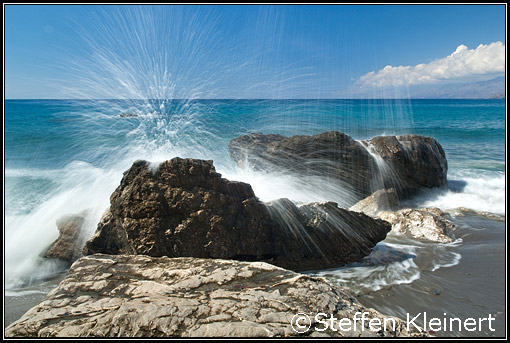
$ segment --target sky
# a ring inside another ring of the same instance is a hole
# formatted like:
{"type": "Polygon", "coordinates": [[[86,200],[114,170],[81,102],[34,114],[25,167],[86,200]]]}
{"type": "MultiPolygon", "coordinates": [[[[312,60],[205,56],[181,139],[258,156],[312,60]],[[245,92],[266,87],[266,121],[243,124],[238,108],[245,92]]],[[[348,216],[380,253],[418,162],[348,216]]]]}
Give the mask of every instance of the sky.
{"type": "Polygon", "coordinates": [[[480,81],[503,75],[505,70],[505,5],[197,5],[189,6],[167,5],[160,6],[78,5],[5,5],[5,75],[5,97],[18,99],[41,98],[338,98],[374,94],[374,90],[402,88],[452,82],[480,81]]]}

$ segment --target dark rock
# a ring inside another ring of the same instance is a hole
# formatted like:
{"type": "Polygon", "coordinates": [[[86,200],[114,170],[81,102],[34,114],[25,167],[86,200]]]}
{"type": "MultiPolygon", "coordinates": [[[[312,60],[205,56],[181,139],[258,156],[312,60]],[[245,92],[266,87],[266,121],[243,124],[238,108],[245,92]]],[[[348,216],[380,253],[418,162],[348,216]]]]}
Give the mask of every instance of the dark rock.
{"type": "Polygon", "coordinates": [[[385,188],[396,188],[398,195],[404,198],[408,198],[417,194],[425,188],[447,188],[447,162],[444,151],[441,146],[434,138],[415,135],[403,135],[401,136],[381,136],[371,139],[370,142],[377,152],[391,169],[391,172],[385,180],[385,188]]]}
{"type": "Polygon", "coordinates": [[[57,227],[59,231],[59,236],[55,242],[53,243],[45,254],[45,258],[54,258],[66,261],[72,263],[80,257],[82,256],[81,251],[83,244],[83,240],[80,239],[81,237],[84,220],[84,215],[68,215],[70,216],[65,216],[56,221],[57,227]]]}
{"type": "Polygon", "coordinates": [[[138,117],[138,115],[134,113],[128,112],[124,112],[126,113],[122,113],[118,116],[123,117],[138,117]]]}
{"type": "Polygon", "coordinates": [[[358,193],[361,198],[372,194],[370,182],[371,176],[370,172],[375,166],[373,159],[362,144],[343,133],[335,131],[330,131],[312,136],[300,135],[289,137],[285,137],[278,135],[264,135],[260,133],[254,133],[238,137],[229,143],[231,158],[242,167],[247,165],[256,170],[275,170],[297,173],[301,176],[310,176],[314,175],[325,176],[334,180],[343,182],[345,187],[358,193]]]}
{"type": "Polygon", "coordinates": [[[212,161],[175,158],[152,169],[147,161],[138,161],[125,173],[120,185],[112,195],[110,209],[102,218],[94,235],[85,245],[84,254],[102,253],[115,254],[138,254],[175,257],[186,256],[245,260],[249,261],[262,260],[287,268],[298,269],[343,265],[365,256],[378,241],[384,239],[390,228],[388,223],[356,213],[340,209],[334,203],[312,204],[298,208],[290,200],[280,200],[277,204],[265,205],[256,198],[250,185],[244,183],[228,181],[215,171],[212,161]]]}
{"type": "MultiPolygon", "coordinates": [[[[391,228],[391,224],[379,219],[375,220],[361,213],[352,212],[338,207],[334,202],[313,203],[297,206],[287,199],[278,199],[267,204],[273,219],[279,225],[281,238],[278,234],[274,236],[284,252],[286,268],[298,270],[339,266],[357,261],[369,254],[374,246],[380,241],[384,239],[391,228]]],[[[270,263],[280,265],[278,257],[270,263]]]]}
{"type": "Polygon", "coordinates": [[[376,137],[368,141],[356,141],[346,134],[334,130],[313,136],[299,136],[285,137],[278,135],[264,135],[260,133],[254,133],[242,136],[232,140],[229,145],[231,157],[241,167],[248,166],[256,170],[262,170],[295,173],[302,176],[324,176],[341,185],[361,199],[380,189],[395,188],[399,199],[413,197],[423,188],[446,187],[447,163],[443,149],[434,138],[413,135],[376,137]]]}
{"type": "Polygon", "coordinates": [[[152,169],[147,161],[136,161],[124,175],[120,185],[112,195],[110,210],[101,220],[95,235],[85,244],[84,253],[89,254],[97,252],[113,254],[142,254],[152,256],[182,256],[228,258],[242,256],[246,259],[258,260],[270,257],[272,253],[270,223],[266,207],[255,197],[250,185],[239,182],[231,182],[222,178],[215,170],[211,161],[175,158],[160,164],[158,168],[152,169]]]}

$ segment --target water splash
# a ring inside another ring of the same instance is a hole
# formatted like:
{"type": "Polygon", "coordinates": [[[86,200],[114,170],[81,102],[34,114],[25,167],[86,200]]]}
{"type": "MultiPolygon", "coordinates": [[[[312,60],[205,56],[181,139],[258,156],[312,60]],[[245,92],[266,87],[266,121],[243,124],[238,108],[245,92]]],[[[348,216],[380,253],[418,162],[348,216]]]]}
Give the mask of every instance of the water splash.
{"type": "Polygon", "coordinates": [[[391,164],[387,163],[384,159],[377,151],[374,145],[369,141],[358,141],[366,150],[372,158],[374,163],[374,167],[372,167],[371,173],[372,177],[370,181],[372,193],[378,190],[383,189],[390,189],[392,188],[396,190],[396,195],[403,187],[402,182],[398,172],[391,164]]]}
{"type": "Polygon", "coordinates": [[[410,284],[419,279],[423,272],[433,272],[440,268],[447,268],[459,264],[462,255],[454,251],[456,246],[460,244],[461,240],[446,244],[439,244],[432,242],[426,242],[414,240],[404,237],[390,234],[386,240],[378,243],[371,253],[360,261],[341,268],[309,272],[313,275],[325,277],[340,286],[356,293],[363,293],[379,290],[401,284],[410,284]]]}

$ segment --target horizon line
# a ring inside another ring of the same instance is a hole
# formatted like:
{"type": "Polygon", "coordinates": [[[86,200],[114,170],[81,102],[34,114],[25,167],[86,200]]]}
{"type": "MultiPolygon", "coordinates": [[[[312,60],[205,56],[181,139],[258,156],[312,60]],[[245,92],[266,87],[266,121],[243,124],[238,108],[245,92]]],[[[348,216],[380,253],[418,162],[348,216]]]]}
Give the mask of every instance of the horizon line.
{"type": "Polygon", "coordinates": [[[166,100],[175,101],[212,100],[263,100],[270,100],[272,101],[279,100],[283,101],[288,100],[361,100],[499,100],[506,99],[505,94],[504,96],[471,98],[458,98],[454,97],[450,98],[377,98],[194,98],[190,99],[182,98],[148,98],[150,99],[142,98],[94,98],[96,99],[88,98],[4,98],[4,101],[13,100],[64,100],[69,101],[73,100],[86,101],[109,101],[113,100],[136,101],[166,100]]]}

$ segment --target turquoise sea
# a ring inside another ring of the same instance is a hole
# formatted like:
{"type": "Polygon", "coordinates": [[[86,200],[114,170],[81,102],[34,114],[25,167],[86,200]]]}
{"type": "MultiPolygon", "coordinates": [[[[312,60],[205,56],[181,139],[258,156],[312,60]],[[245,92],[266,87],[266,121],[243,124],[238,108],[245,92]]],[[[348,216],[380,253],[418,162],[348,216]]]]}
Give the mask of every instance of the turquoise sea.
{"type": "Polygon", "coordinates": [[[331,185],[319,184],[299,177],[291,178],[239,169],[229,158],[228,142],[237,136],[251,132],[278,133],[284,135],[315,134],[331,130],[343,131],[356,139],[367,139],[378,135],[419,134],[436,138],[445,150],[449,166],[448,177],[451,190],[439,193],[434,191],[416,201],[419,205],[434,206],[444,209],[462,207],[501,214],[505,214],[505,100],[405,100],[152,100],[6,100],[5,105],[5,227],[6,288],[14,288],[65,268],[58,262],[41,261],[40,254],[59,235],[54,222],[63,215],[86,212],[86,228],[92,235],[101,215],[109,204],[109,196],[119,184],[122,174],[137,158],[157,162],[177,156],[213,160],[217,170],[225,177],[250,183],[258,197],[265,201],[283,197],[298,201],[334,200],[341,204],[348,203],[343,193],[331,185]]]}

